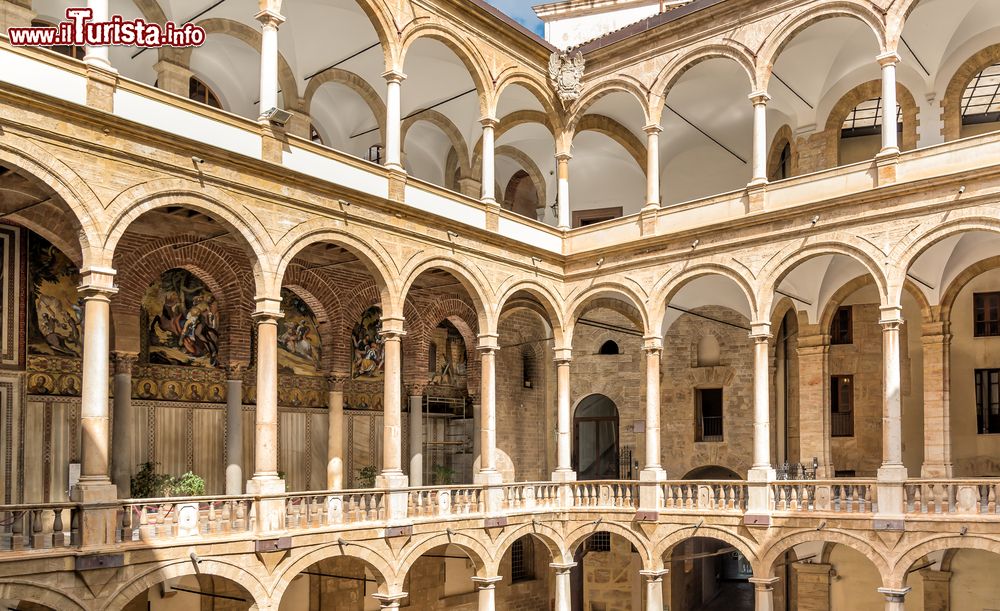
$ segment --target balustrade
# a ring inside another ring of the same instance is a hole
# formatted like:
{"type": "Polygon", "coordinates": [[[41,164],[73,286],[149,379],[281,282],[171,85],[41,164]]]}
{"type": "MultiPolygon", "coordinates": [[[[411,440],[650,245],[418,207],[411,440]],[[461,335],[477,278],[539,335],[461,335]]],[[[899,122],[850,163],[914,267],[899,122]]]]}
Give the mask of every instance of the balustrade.
{"type": "Polygon", "coordinates": [[[779,481],[770,484],[773,505],[776,511],[801,512],[865,513],[874,513],[877,509],[876,480],[803,480],[801,481],[779,481]]]}
{"type": "Polygon", "coordinates": [[[676,511],[692,510],[715,511],[746,511],[748,491],[747,483],[740,481],[692,481],[684,480],[663,482],[659,484],[662,490],[663,504],[664,509],[676,511]]]}
{"type": "Polygon", "coordinates": [[[0,549],[9,550],[36,549],[49,549],[71,547],[77,543],[78,505],[71,503],[56,503],[40,505],[14,505],[0,506],[0,549]]]}
{"type": "Polygon", "coordinates": [[[1000,494],[1000,481],[996,480],[911,480],[905,484],[905,513],[910,514],[951,514],[1000,515],[997,501],[1000,494]]]}

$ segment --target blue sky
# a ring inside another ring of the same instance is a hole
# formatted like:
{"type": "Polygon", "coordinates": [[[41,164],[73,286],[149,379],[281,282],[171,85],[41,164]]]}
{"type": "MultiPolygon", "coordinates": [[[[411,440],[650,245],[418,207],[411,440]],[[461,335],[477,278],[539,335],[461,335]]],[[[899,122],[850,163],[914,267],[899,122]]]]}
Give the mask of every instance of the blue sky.
{"type": "Polygon", "coordinates": [[[530,29],[541,35],[543,34],[543,27],[542,22],[538,20],[531,8],[532,5],[543,4],[548,0],[486,0],[513,18],[530,29]]]}

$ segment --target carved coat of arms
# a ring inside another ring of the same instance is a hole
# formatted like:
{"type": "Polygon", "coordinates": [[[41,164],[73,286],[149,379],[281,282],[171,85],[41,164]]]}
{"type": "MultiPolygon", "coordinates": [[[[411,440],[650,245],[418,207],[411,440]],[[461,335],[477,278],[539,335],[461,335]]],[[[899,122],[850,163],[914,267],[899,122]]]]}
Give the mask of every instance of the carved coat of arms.
{"type": "Polygon", "coordinates": [[[582,88],[582,79],[584,71],[585,63],[582,53],[578,51],[572,54],[555,52],[551,54],[549,64],[549,76],[558,96],[564,105],[579,98],[582,88]]]}

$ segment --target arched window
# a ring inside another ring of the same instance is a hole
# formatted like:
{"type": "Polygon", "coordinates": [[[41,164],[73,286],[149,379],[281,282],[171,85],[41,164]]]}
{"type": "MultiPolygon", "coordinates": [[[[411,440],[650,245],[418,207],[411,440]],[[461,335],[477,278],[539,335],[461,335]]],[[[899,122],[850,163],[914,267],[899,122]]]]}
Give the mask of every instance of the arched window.
{"type": "Polygon", "coordinates": [[[961,101],[962,124],[961,137],[967,137],[1000,129],[1000,61],[986,68],[974,76],[964,91],[961,101]]]}
{"type": "Polygon", "coordinates": [[[611,340],[608,340],[603,343],[599,349],[598,354],[603,355],[617,355],[621,354],[619,345],[615,341],[611,340]]]}
{"type": "Polygon", "coordinates": [[[780,151],[776,166],[775,166],[772,174],[769,178],[770,181],[782,180],[791,177],[791,158],[792,154],[790,142],[786,141],[780,151]]]}
{"type": "MultiPolygon", "coordinates": [[[[839,163],[843,165],[873,159],[881,149],[881,134],[885,111],[881,97],[866,100],[857,105],[846,117],[841,130],[841,138],[839,150],[839,163]]],[[[897,104],[892,115],[895,119],[895,128],[901,135],[903,127],[901,107],[897,104]]]]}
{"type": "MultiPolygon", "coordinates": [[[[83,60],[85,55],[85,47],[76,45],[55,45],[48,48],[59,53],[79,60],[83,60]]],[[[31,22],[31,27],[39,27],[46,28],[57,27],[52,24],[45,21],[36,19],[31,22]]]]}
{"type": "Polygon", "coordinates": [[[219,99],[207,85],[199,79],[195,77],[191,77],[189,81],[189,99],[201,103],[220,109],[223,108],[219,99]]]}
{"type": "Polygon", "coordinates": [[[522,376],[524,388],[532,388],[536,386],[537,371],[534,352],[529,347],[525,346],[522,350],[521,356],[522,360],[522,376]]]}

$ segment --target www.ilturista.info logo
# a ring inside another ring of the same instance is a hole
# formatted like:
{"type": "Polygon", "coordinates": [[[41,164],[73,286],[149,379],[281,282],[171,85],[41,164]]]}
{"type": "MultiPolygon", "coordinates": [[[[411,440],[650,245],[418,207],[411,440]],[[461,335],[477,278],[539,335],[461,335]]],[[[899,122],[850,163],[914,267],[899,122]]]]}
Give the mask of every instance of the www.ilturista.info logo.
{"type": "Polygon", "coordinates": [[[103,46],[107,45],[147,47],[194,47],[203,45],[206,35],[203,28],[189,23],[179,26],[169,20],[163,24],[151,23],[142,19],[126,20],[121,15],[114,15],[106,22],[94,22],[92,8],[67,8],[65,14],[67,20],[53,27],[32,27],[8,28],[8,34],[11,44],[17,46],[37,46],[78,45],[103,46]]]}

